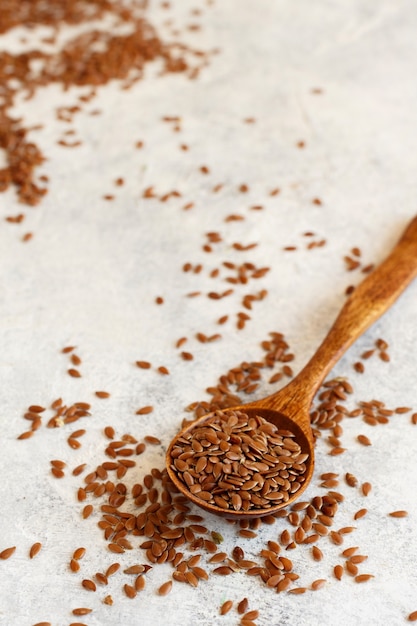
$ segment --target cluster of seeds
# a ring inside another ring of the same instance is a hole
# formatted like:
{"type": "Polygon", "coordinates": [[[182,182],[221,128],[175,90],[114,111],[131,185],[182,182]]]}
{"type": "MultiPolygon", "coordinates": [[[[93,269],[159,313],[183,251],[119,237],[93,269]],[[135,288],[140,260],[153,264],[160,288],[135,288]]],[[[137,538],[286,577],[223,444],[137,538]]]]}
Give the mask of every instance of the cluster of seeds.
{"type": "MultiPolygon", "coordinates": [[[[326,542],[342,547],[346,537],[355,531],[356,525],[335,526],[340,506],[346,507],[344,496],[337,489],[342,478],[335,471],[320,474],[320,489],[327,491],[258,519],[235,522],[237,538],[247,542],[256,537],[260,528],[277,524],[279,528],[255,557],[246,558],[244,547],[236,545],[230,553],[221,550],[222,536],[204,524],[204,516],[194,512],[192,504],[175,490],[165,468],[154,467],[137,483],[137,457],[145,453],[148,445],[161,445],[159,439],[150,435],[140,441],[130,433],[117,438],[112,425],[103,429],[107,442],[104,451],[108,459],[87,473],[87,463],[75,466],[73,476],[85,475],[77,492],[81,519],[96,518],[106,540],[109,553],[123,559],[138,546],[143,552],[143,559],[124,567],[117,561],[110,561],[104,571],[80,578],[80,586],[89,593],[108,585],[110,576],[122,576],[120,591],[131,600],[145,589],[149,571],[161,564],[170,564],[173,570],[170,578],[155,590],[161,597],[171,592],[177,582],[197,587],[213,576],[229,576],[243,572],[277,593],[287,592],[294,596],[321,589],[327,582],[326,576],[298,584],[300,577],[287,554],[294,549],[303,550],[308,572],[308,559],[320,563],[326,555],[326,542]],[[134,538],[142,538],[137,545],[134,538]]],[[[241,404],[241,397],[231,392],[253,393],[253,380],[260,381],[278,363],[286,363],[294,358],[282,333],[269,333],[271,338],[260,343],[265,355],[261,360],[242,363],[221,377],[217,386],[207,388],[213,401],[195,403],[187,409],[194,412],[194,419],[209,412],[217,412],[204,425],[190,430],[190,438],[180,439],[173,455],[176,475],[182,476],[191,493],[208,495],[218,507],[244,511],[248,505],[266,507],[277,500],[267,498],[271,467],[265,460],[265,454],[279,464],[295,454],[300,462],[300,449],[295,450],[292,433],[283,433],[261,418],[252,418],[238,410],[222,411],[218,405],[241,404]],[[215,467],[219,463],[222,469],[218,476],[215,467]]],[[[367,425],[387,424],[391,416],[411,412],[410,406],[389,410],[381,401],[359,402],[357,408],[349,410],[345,406],[354,389],[346,379],[335,379],[324,383],[310,416],[315,436],[328,442],[330,457],[342,454],[343,419],[361,418],[367,425]]],[[[345,575],[359,584],[372,580],[373,574],[359,569],[368,557],[358,553],[358,546],[350,546],[340,551],[340,561],[333,566],[333,577],[340,581],[345,575]]],[[[54,427],[90,414],[90,404],[77,403],[67,408],[60,399],[51,404],[56,415],[49,419],[48,426],[54,427]]],[[[361,483],[352,472],[345,472],[344,483],[363,497],[368,497],[373,486],[368,482],[361,483]]],[[[80,571],[79,561],[85,554],[85,548],[76,548],[70,559],[69,568],[75,575],[80,571]]],[[[55,459],[51,463],[51,472],[58,478],[65,478],[66,462],[55,459]]],[[[367,508],[361,507],[351,515],[355,524],[367,515],[367,508]]],[[[28,411],[31,419],[47,409],[32,404],[28,411]]],[[[407,511],[399,509],[387,514],[394,519],[407,518],[407,511]]],[[[371,444],[365,435],[358,435],[358,443],[366,446],[371,444]]],[[[37,554],[42,544],[36,543],[30,550],[31,559],[37,554]]],[[[7,559],[15,552],[13,548],[3,550],[1,558],[7,559]]],[[[108,593],[102,601],[110,606],[114,599],[108,593]]],[[[300,482],[300,477],[287,477],[289,485],[300,482]]],[[[242,625],[254,620],[246,618],[247,610],[242,613],[242,625]]],[[[223,611],[227,612],[233,606],[225,603],[223,611]]]]}
{"type": "Polygon", "coordinates": [[[390,357],[388,351],[388,343],[383,339],[380,338],[375,341],[375,348],[370,349],[363,352],[361,356],[361,361],[354,362],[354,369],[359,373],[364,373],[365,369],[363,362],[363,360],[367,360],[371,358],[374,354],[378,354],[380,359],[385,362],[390,362],[390,357]]]}
{"type": "Polygon", "coordinates": [[[171,468],[191,494],[197,498],[225,510],[244,511],[269,508],[285,502],[300,489],[304,479],[308,454],[303,453],[292,432],[279,429],[259,416],[249,417],[244,411],[216,411],[213,416],[176,440],[169,455],[173,460],[171,468]]]}
{"type": "MultiPolygon", "coordinates": [[[[53,413],[46,423],[46,428],[59,428],[75,422],[82,418],[90,415],[91,404],[84,402],[76,402],[68,406],[63,401],[61,397],[51,402],[50,409],[53,413]]],[[[32,424],[30,430],[25,431],[18,436],[18,439],[27,439],[33,436],[42,426],[42,415],[48,408],[38,405],[31,405],[22,417],[27,420],[32,424]]],[[[78,438],[85,434],[85,429],[80,429],[70,434],[67,440],[69,446],[75,449],[81,446],[78,438]]]]}
{"type": "MultiPolygon", "coordinates": [[[[34,38],[32,49],[23,53],[0,52],[0,146],[5,152],[7,165],[0,170],[0,193],[12,185],[16,188],[20,202],[33,206],[39,203],[47,191],[48,176],[43,175],[36,179],[36,170],[47,158],[34,142],[28,139],[28,132],[43,128],[25,128],[21,121],[11,117],[10,111],[18,95],[32,97],[38,89],[53,84],[60,84],[66,89],[72,86],[82,86],[91,88],[91,94],[80,96],[77,105],[59,108],[56,118],[68,124],[96,94],[96,89],[112,80],[120,80],[122,89],[128,89],[136,82],[142,79],[145,66],[153,61],[161,61],[164,73],[185,73],[192,79],[196,78],[201,67],[207,62],[210,55],[180,43],[168,43],[162,40],[145,15],[146,4],[135,4],[129,8],[124,2],[70,0],[58,8],[55,2],[32,2],[28,5],[12,0],[1,10],[0,33],[6,33],[17,26],[28,26],[28,36],[35,25],[51,26],[56,34],[41,41],[51,50],[55,47],[56,52],[47,52],[34,38]],[[59,30],[66,24],[83,24],[86,28],[84,33],[69,40],[61,49],[57,48],[59,30]],[[114,27],[122,26],[121,34],[95,29],[93,20],[113,17],[114,27]],[[36,71],[32,70],[33,63],[41,67],[36,71]]],[[[64,148],[76,148],[82,144],[81,140],[73,137],[75,131],[69,129],[57,143],[64,148]]],[[[24,213],[6,218],[11,223],[19,223],[25,218],[24,213]]],[[[33,233],[26,233],[22,241],[28,241],[33,233]]],[[[93,110],[89,114],[99,114],[100,110],[93,110]]],[[[113,199],[113,195],[107,194],[105,199],[113,199]]],[[[123,184],[119,178],[117,185],[123,184]]]]}

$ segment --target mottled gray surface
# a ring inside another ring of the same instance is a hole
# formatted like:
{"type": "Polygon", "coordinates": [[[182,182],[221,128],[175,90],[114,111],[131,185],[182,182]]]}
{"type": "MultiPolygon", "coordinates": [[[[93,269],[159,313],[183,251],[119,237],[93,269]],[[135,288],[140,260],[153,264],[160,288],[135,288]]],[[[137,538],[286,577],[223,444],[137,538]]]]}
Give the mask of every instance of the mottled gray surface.
{"type": "MultiPolygon", "coordinates": [[[[177,429],[187,403],[206,398],[204,390],[232,365],[260,357],[259,343],[272,330],[284,332],[296,356],[295,371],[303,365],[319,343],[344,300],[345,286],[360,281],[360,272],[346,273],[342,257],[355,245],[362,247],[364,263],[381,261],[416,210],[417,15],[414,1],[227,1],[204,7],[201,34],[187,33],[187,39],[201,47],[222,49],[196,82],[181,76],[157,77],[153,70],[128,93],[114,84],[100,90],[97,98],[73,122],[83,146],[69,151],[55,144],[67,127],[55,119],[55,107],[75,102],[82,89],[63,94],[55,87],[39,92],[31,102],[19,102],[15,113],[34,123],[50,120],[36,138],[48,158],[41,170],[51,177],[50,191],[38,209],[22,209],[27,216],[21,227],[3,222],[0,230],[1,278],[0,420],[2,489],[0,549],[16,544],[14,557],[0,564],[0,625],[27,626],[46,619],[59,626],[72,622],[71,608],[90,605],[95,611],[85,621],[91,626],[189,626],[236,625],[236,611],[219,618],[217,609],[224,600],[251,597],[251,607],[260,609],[259,626],[398,626],[417,605],[417,503],[415,498],[417,435],[408,415],[395,416],[389,425],[373,429],[359,420],[345,421],[343,441],[349,451],[343,457],[329,457],[324,441],[317,448],[317,476],[307,494],[320,493],[318,475],[323,471],[351,472],[375,485],[368,499],[342,484],[345,499],[336,526],[351,525],[354,512],[365,505],[370,511],[342,547],[357,545],[369,558],[360,571],[376,574],[368,585],[357,585],[348,577],[336,582],[331,572],[341,550],[324,539],[320,544],[326,559],[315,564],[306,549],[291,552],[302,585],[327,577],[325,589],[302,596],[277,595],[243,574],[227,578],[214,577],[196,590],[177,584],[168,598],[160,599],[154,591],[170,574],[169,566],[153,569],[146,590],[132,602],[120,590],[125,578],[114,576],[109,587],[91,595],[80,587],[80,581],[112,563],[97,525],[98,513],[82,522],[75,492],[81,481],[69,475],[59,482],[49,475],[49,460],[57,458],[67,461],[69,470],[82,461],[92,468],[103,459],[103,426],[111,424],[121,433],[158,435],[165,446],[177,429]],[[27,425],[21,416],[30,403],[47,404],[61,395],[67,403],[78,400],[93,402],[82,449],[73,452],[66,443],[67,433],[76,429],[44,430],[28,441],[15,440],[27,425]],[[207,274],[224,260],[247,261],[273,268],[263,280],[237,288],[232,297],[219,301],[184,296],[191,291],[223,291],[228,284],[207,274]],[[268,299],[254,305],[246,330],[237,333],[234,320],[244,294],[268,288],[268,299]],[[59,349],[73,343],[83,360],[81,380],[65,374],[68,361],[59,349]],[[231,313],[220,342],[201,346],[193,337],[195,332],[218,333],[216,318],[231,313]],[[163,203],[141,199],[142,190],[153,184],[160,194],[176,187],[184,197],[163,203]],[[79,577],[66,567],[73,550],[82,544],[87,550],[79,577]],[[310,229],[327,240],[327,246],[307,252],[302,233],[310,229]],[[170,368],[167,378],[132,366],[137,358],[170,368]],[[201,251],[206,232],[219,231],[224,238],[211,255],[201,251]],[[174,343],[182,335],[190,338],[185,347],[196,355],[192,364],[179,359],[174,343]],[[161,116],[181,115],[183,131],[175,134],[161,116]],[[199,276],[180,271],[184,261],[205,264],[199,276]],[[246,254],[231,249],[234,241],[260,244],[246,254]],[[26,554],[35,540],[44,543],[41,553],[31,562],[26,554]],[[148,403],[156,406],[153,415],[135,416],[135,409],[148,403]],[[358,433],[369,435],[374,446],[365,449],[354,440],[358,433]],[[408,509],[408,519],[393,519],[386,515],[395,509],[408,509]],[[112,392],[108,401],[94,399],[96,388],[112,392]],[[229,213],[242,213],[244,222],[223,222],[229,213]],[[113,608],[101,604],[107,592],[114,596],[113,608]],[[34,240],[22,245],[20,236],[33,230],[34,240]],[[236,193],[242,181],[251,186],[248,195],[236,193]],[[115,189],[113,180],[123,175],[126,186],[115,189]],[[116,192],[114,202],[103,202],[102,194],[116,192]],[[102,116],[90,117],[86,111],[102,107],[102,116]],[[212,174],[203,177],[197,167],[208,165],[212,174]],[[210,193],[216,183],[225,183],[219,195],[210,193]],[[297,252],[283,252],[283,245],[299,245],[297,252]],[[138,138],[146,142],[143,151],[133,149],[138,138]],[[163,307],[153,303],[157,294],[166,298],[163,307]],[[196,208],[186,212],[181,207],[192,200],[196,208]],[[264,204],[263,212],[247,209],[254,204],[264,204]],[[279,196],[267,195],[275,186],[282,188],[279,196]],[[178,150],[180,142],[190,145],[188,153],[178,150]],[[311,204],[314,197],[322,198],[322,206],[311,204]],[[256,125],[241,122],[253,115],[256,125]]],[[[351,406],[360,400],[381,399],[391,408],[405,404],[416,409],[417,284],[412,285],[397,304],[344,357],[333,373],[349,377],[356,390],[351,406]],[[390,343],[391,363],[370,359],[362,377],[351,366],[381,335],[390,343]]],[[[263,528],[255,541],[238,540],[248,555],[256,553],[286,526],[282,522],[263,528]]],[[[1,217],[23,211],[12,190],[0,196],[1,217]]],[[[236,542],[233,527],[209,517],[206,525],[223,533],[228,551],[236,542]]],[[[136,479],[164,458],[159,447],[140,459],[136,479]]],[[[190,22],[188,2],[172,11],[179,25],[190,22]]],[[[18,49],[20,32],[4,36],[1,48],[18,49]]],[[[272,389],[265,382],[256,393],[260,397],[272,389]]],[[[122,560],[129,564],[140,558],[135,552],[122,560]]],[[[155,8],[156,24],[168,16],[155,8]]]]}

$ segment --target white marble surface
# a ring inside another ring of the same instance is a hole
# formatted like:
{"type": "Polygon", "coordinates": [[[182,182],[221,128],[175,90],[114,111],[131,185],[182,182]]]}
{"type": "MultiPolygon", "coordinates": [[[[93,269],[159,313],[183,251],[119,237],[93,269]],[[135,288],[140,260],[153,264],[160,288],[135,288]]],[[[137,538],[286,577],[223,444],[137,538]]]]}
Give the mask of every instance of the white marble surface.
{"type": "MultiPolygon", "coordinates": [[[[346,421],[343,440],[348,450],[342,457],[328,457],[326,444],[317,449],[317,474],[308,494],[319,493],[319,473],[352,471],[375,486],[367,500],[341,483],[346,499],[338,515],[337,526],[351,525],[353,512],[365,505],[370,511],[342,546],[358,545],[369,558],[361,570],[375,574],[373,581],[359,586],[348,576],[338,583],[331,574],[341,549],[324,540],[320,544],[326,558],[318,564],[301,548],[291,552],[302,585],[326,577],[325,588],[301,596],[277,595],[248,576],[214,577],[196,589],[178,583],[164,600],[154,592],[170,573],[169,566],[154,568],[146,590],[132,601],[122,595],[122,575],[91,595],[79,583],[113,562],[97,526],[98,512],[84,522],[75,495],[81,480],[70,476],[56,481],[49,472],[51,458],[64,459],[70,469],[85,461],[91,468],[103,460],[103,427],[111,423],[119,433],[154,434],[166,445],[176,431],[188,402],[207,398],[204,389],[239,361],[260,358],[259,344],[273,329],[284,333],[296,355],[294,370],[301,368],[325,334],[345,298],[345,287],[360,280],[360,272],[346,272],[342,257],[355,245],[362,249],[364,263],[381,261],[416,211],[417,14],[412,0],[350,1],[230,0],[203,7],[202,33],[184,35],[192,45],[221,49],[196,82],[179,75],[160,78],[152,70],[128,93],[115,84],[101,89],[90,108],[102,108],[102,116],[77,115],[73,126],[84,145],[71,151],[56,145],[64,127],[53,114],[57,106],[72,103],[82,91],[40,90],[31,102],[18,102],[15,113],[34,123],[49,122],[35,137],[48,157],[41,171],[51,177],[49,193],[38,208],[26,209],[24,226],[9,225],[2,217],[22,211],[13,191],[0,195],[0,333],[0,417],[2,496],[0,519],[0,550],[16,544],[14,557],[0,563],[0,625],[28,626],[43,620],[62,626],[77,620],[69,613],[75,606],[90,606],[94,613],[80,620],[92,626],[237,625],[237,612],[220,617],[217,610],[223,600],[247,597],[260,612],[259,626],[400,626],[417,606],[417,463],[417,427],[410,424],[410,414],[395,416],[389,425],[373,428],[358,420],[346,421]],[[93,403],[81,449],[74,451],[65,443],[70,429],[44,430],[26,442],[15,439],[27,427],[22,415],[29,404],[47,405],[60,395],[68,402],[80,400],[93,403]],[[190,291],[225,290],[228,284],[207,274],[225,260],[272,266],[268,276],[221,301],[184,297],[190,291]],[[244,293],[268,288],[268,299],[255,304],[245,331],[237,332],[234,319],[244,293]],[[68,360],[59,350],[72,343],[83,360],[81,380],[66,375],[68,360]],[[161,193],[176,187],[184,197],[164,203],[141,199],[142,190],[153,184],[161,193]],[[193,337],[196,332],[217,333],[216,318],[228,312],[231,316],[218,343],[201,345],[193,337]],[[72,551],[82,544],[88,550],[79,576],[67,570],[72,551]],[[310,229],[327,240],[327,246],[307,252],[302,233],[310,229]],[[181,361],[173,344],[182,335],[190,338],[186,347],[196,356],[192,363],[181,361]],[[207,231],[219,231],[224,238],[211,255],[201,251],[207,231]],[[170,377],[134,367],[137,358],[170,368],[170,377]],[[180,115],[183,132],[175,134],[161,116],[180,115]],[[205,264],[199,276],[180,271],[186,261],[205,264]],[[230,245],[236,241],[260,244],[249,252],[236,252],[230,245]],[[31,561],[26,554],[35,540],[43,543],[41,554],[31,561]],[[365,449],[354,440],[358,432],[370,436],[373,446],[365,449]],[[408,518],[394,520],[386,514],[397,509],[408,509],[408,518]],[[154,414],[135,416],[136,408],[153,403],[154,414]],[[242,213],[244,222],[223,222],[229,213],[242,213]],[[109,401],[94,398],[97,388],[112,392],[109,401]],[[33,230],[34,239],[23,245],[20,236],[33,230]],[[251,186],[247,195],[236,192],[241,182],[251,186]],[[110,608],[101,601],[110,592],[115,604],[110,608]],[[113,180],[123,175],[126,185],[115,189],[113,180]],[[103,193],[116,193],[113,203],[102,200],[103,193]],[[198,172],[200,164],[211,167],[208,177],[198,172]],[[283,252],[283,245],[299,245],[296,252],[283,252]],[[225,183],[220,194],[210,192],[216,183],[225,183]],[[264,211],[249,211],[252,204],[264,204],[264,211]],[[142,151],[133,148],[139,138],[146,143],[142,151]],[[192,210],[182,211],[185,202],[196,202],[192,210]],[[256,124],[243,124],[243,118],[254,116],[256,124]],[[276,186],[282,190],[277,197],[267,195],[276,186]],[[166,300],[162,307],[154,303],[158,294],[166,300]],[[178,149],[180,142],[191,146],[187,153],[178,149]],[[322,206],[311,204],[314,197],[322,198],[322,206]]],[[[378,398],[391,408],[407,405],[417,411],[417,284],[412,284],[394,307],[341,360],[333,374],[348,377],[356,389],[351,403],[378,398]],[[364,376],[354,373],[352,365],[381,336],[389,342],[391,361],[369,360],[364,376]]],[[[255,554],[286,525],[263,526],[256,541],[239,540],[248,555],[255,554]]],[[[136,477],[163,463],[163,446],[140,458],[136,477]]],[[[207,516],[206,525],[224,534],[226,551],[237,542],[234,529],[222,521],[207,516]]],[[[171,9],[178,26],[187,23],[191,2],[171,9]]],[[[18,32],[5,36],[1,47],[17,45],[18,32]]],[[[164,17],[155,2],[151,19],[158,24],[164,17]]],[[[136,551],[122,558],[126,565],[141,559],[136,551]]],[[[256,393],[257,397],[272,390],[265,382],[256,393]]]]}

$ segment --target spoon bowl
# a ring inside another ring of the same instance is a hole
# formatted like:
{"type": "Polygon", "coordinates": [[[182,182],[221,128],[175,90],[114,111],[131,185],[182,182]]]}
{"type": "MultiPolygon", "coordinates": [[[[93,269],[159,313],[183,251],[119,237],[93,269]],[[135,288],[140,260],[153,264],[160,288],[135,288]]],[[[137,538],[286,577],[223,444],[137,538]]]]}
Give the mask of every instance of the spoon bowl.
{"type": "MultiPolygon", "coordinates": [[[[172,462],[172,450],[180,439],[207,424],[212,418],[215,413],[210,413],[200,418],[179,432],[171,442],[166,455],[167,471],[171,481],[179,491],[185,495],[194,503],[208,512],[233,520],[252,519],[274,514],[281,509],[290,505],[304,492],[312,477],[314,470],[314,443],[308,416],[303,424],[307,423],[307,430],[301,427],[298,421],[274,409],[261,406],[261,403],[252,403],[222,410],[222,413],[231,413],[237,411],[241,411],[249,417],[261,417],[281,430],[291,431],[300,447],[302,453],[307,454],[309,458],[305,461],[306,469],[303,475],[303,481],[298,489],[294,493],[290,494],[288,499],[272,506],[265,508],[252,508],[247,511],[241,510],[225,509],[203,500],[189,490],[180,478],[172,462]]],[[[276,402],[278,393],[274,398],[276,402]]]]}
{"type": "MultiPolygon", "coordinates": [[[[312,358],[296,377],[277,393],[255,402],[222,410],[221,414],[239,411],[251,418],[260,417],[280,429],[291,431],[303,454],[308,455],[299,487],[292,493],[287,491],[284,500],[265,508],[254,507],[247,510],[237,510],[232,506],[227,504],[222,507],[203,500],[191,492],[187,484],[180,479],[175,463],[174,448],[184,437],[193,436],[193,431],[209,422],[215,414],[206,415],[189,425],[176,436],[167,449],[166,464],[169,477],[178,490],[190,500],[207,511],[231,519],[250,519],[273,514],[293,503],[301,495],[308,485],[312,477],[314,469],[314,440],[309,417],[310,407],[316,392],[331,369],[346,351],[395,301],[417,274],[417,217],[415,217],[405,230],[402,236],[387,258],[354,289],[353,293],[345,303],[332,327],[312,358]]],[[[203,473],[200,477],[198,469],[190,479],[194,482],[205,481],[203,473]]],[[[215,484],[212,479],[210,486],[215,490],[215,484]]],[[[191,447],[189,454],[194,455],[191,447]]],[[[210,492],[205,492],[210,498],[210,492]]]]}

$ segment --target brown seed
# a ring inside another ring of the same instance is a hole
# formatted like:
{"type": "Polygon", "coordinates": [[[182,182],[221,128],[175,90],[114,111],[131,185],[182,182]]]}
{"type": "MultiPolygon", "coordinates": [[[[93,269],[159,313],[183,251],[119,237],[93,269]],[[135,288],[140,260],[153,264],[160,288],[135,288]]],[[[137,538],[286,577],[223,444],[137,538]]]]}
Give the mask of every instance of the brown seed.
{"type": "Polygon", "coordinates": [[[82,515],[83,518],[86,519],[92,514],[93,510],[93,506],[90,504],[88,505],[87,505],[83,508],[82,515]]]}
{"type": "Polygon", "coordinates": [[[148,435],[144,437],[144,441],[149,444],[153,445],[157,445],[161,444],[161,440],[156,437],[148,435]]]}
{"type": "Polygon", "coordinates": [[[109,398],[111,394],[105,391],[96,391],[95,394],[97,397],[102,399],[109,398]]]}
{"type": "Polygon", "coordinates": [[[237,607],[237,612],[242,615],[247,612],[249,607],[249,603],[248,598],[244,597],[239,603],[237,607]]]}
{"type": "Polygon", "coordinates": [[[125,552],[124,548],[119,545],[115,543],[112,543],[108,544],[108,549],[112,552],[118,554],[122,554],[125,552]]]}
{"type": "Polygon", "coordinates": [[[112,440],[115,436],[115,432],[114,428],[110,426],[106,426],[104,429],[104,433],[107,438],[112,440]]]}
{"type": "Polygon", "coordinates": [[[92,612],[92,609],[88,608],[81,607],[72,610],[73,615],[77,615],[76,616],[80,615],[84,615],[88,614],[92,612]]]}
{"type": "Polygon", "coordinates": [[[148,369],[151,367],[151,363],[150,363],[146,361],[136,361],[137,368],[138,367],[142,369],[148,369]]]}
{"type": "Polygon", "coordinates": [[[322,552],[317,546],[313,546],[312,549],[312,555],[314,560],[317,561],[321,561],[323,557],[323,553],[322,552]]]}
{"type": "Polygon", "coordinates": [[[87,590],[95,592],[96,590],[96,585],[93,580],[88,579],[84,579],[82,582],[82,586],[87,590]]]}
{"type": "Polygon", "coordinates": [[[135,598],[137,594],[137,592],[135,588],[128,584],[124,584],[123,588],[126,596],[131,599],[135,598]]]}
{"type": "Polygon", "coordinates": [[[296,588],[289,589],[288,592],[294,595],[299,595],[304,593],[308,590],[307,589],[306,587],[294,587],[296,588]]]}
{"type": "Polygon", "coordinates": [[[357,552],[358,547],[354,546],[346,549],[342,552],[342,554],[344,557],[348,557],[348,558],[355,554],[356,550],[357,552]]]}
{"type": "Polygon", "coordinates": [[[365,516],[367,514],[368,510],[365,508],[358,510],[354,515],[354,519],[356,520],[361,518],[365,516]]]}
{"type": "Polygon", "coordinates": [[[35,542],[31,547],[29,552],[29,556],[31,559],[35,557],[40,551],[42,547],[42,544],[39,542],[35,542]]]}
{"type": "Polygon", "coordinates": [[[107,585],[108,584],[108,580],[106,576],[102,573],[99,572],[95,574],[95,577],[98,583],[103,585],[107,585]]]}
{"type": "Polygon", "coordinates": [[[365,561],[368,557],[365,555],[354,555],[350,557],[350,562],[354,564],[359,564],[365,561]]]}
{"type": "Polygon", "coordinates": [[[370,574],[361,574],[354,577],[355,582],[360,583],[366,582],[372,578],[374,578],[374,576],[370,574]]]}
{"type": "Polygon", "coordinates": [[[220,608],[220,615],[226,615],[231,609],[233,605],[233,601],[232,600],[228,600],[224,602],[220,608]]]}
{"type": "Polygon", "coordinates": [[[407,517],[408,513],[407,511],[403,510],[399,510],[388,513],[390,514],[388,515],[395,518],[400,518],[407,517]]]}
{"type": "Polygon", "coordinates": [[[311,589],[313,590],[317,590],[321,588],[325,585],[326,581],[325,579],[316,579],[311,585],[311,589]]]}
{"type": "Polygon", "coordinates": [[[247,612],[243,615],[242,620],[256,620],[259,616],[259,611],[257,610],[252,610],[247,612]]]}
{"type": "Polygon", "coordinates": [[[67,440],[69,446],[74,449],[77,449],[81,447],[81,443],[78,440],[71,437],[70,436],[67,440]]]}
{"type": "Polygon", "coordinates": [[[225,576],[233,573],[233,571],[230,567],[226,566],[222,566],[215,568],[213,571],[213,573],[223,576],[225,576]]]}
{"type": "Polygon", "coordinates": [[[84,464],[80,464],[79,466],[75,467],[73,471],[72,472],[73,475],[76,476],[80,475],[82,473],[86,466],[85,462],[84,464]]]}
{"type": "Polygon", "coordinates": [[[76,573],[77,572],[80,570],[80,566],[78,562],[75,559],[71,559],[69,566],[72,572],[76,573]]]}
{"type": "Polygon", "coordinates": [[[81,548],[76,549],[73,554],[73,559],[78,560],[82,559],[85,556],[86,550],[84,547],[79,547],[81,548]]]}
{"type": "Polygon", "coordinates": [[[357,437],[358,442],[365,446],[369,446],[372,445],[370,440],[367,436],[359,434],[357,437]]]}
{"type": "Polygon", "coordinates": [[[172,581],[167,581],[167,582],[161,585],[158,590],[158,594],[163,596],[168,594],[171,591],[172,587],[172,581]]]}
{"type": "Polygon", "coordinates": [[[81,360],[79,356],[75,354],[72,354],[70,358],[72,364],[76,365],[80,365],[82,361],[81,360]]]}
{"type": "Polygon", "coordinates": [[[146,581],[145,576],[141,575],[139,575],[135,580],[135,587],[136,591],[142,591],[145,587],[146,581]]]}
{"type": "Polygon", "coordinates": [[[17,548],[14,546],[12,547],[7,548],[0,552],[0,559],[5,560],[9,559],[13,554],[17,548]]]}
{"type": "Polygon", "coordinates": [[[341,579],[343,575],[343,568],[339,563],[338,565],[334,566],[334,575],[337,580],[341,580],[341,579]]]}
{"type": "Polygon", "coordinates": [[[361,489],[362,493],[364,496],[368,496],[372,488],[372,485],[368,482],[366,482],[362,484],[361,489]]]}
{"type": "Polygon", "coordinates": [[[136,411],[136,414],[139,415],[144,415],[153,412],[153,406],[149,405],[142,407],[136,411]]]}
{"type": "Polygon", "coordinates": [[[417,611],[414,611],[408,615],[408,621],[412,622],[417,621],[417,611]]]}
{"type": "Polygon", "coordinates": [[[46,410],[45,407],[38,405],[30,405],[28,409],[29,412],[37,413],[41,413],[45,411],[46,410]]]}
{"type": "Polygon", "coordinates": [[[80,374],[79,370],[73,368],[69,368],[71,369],[68,369],[68,374],[72,377],[77,378],[81,377],[81,372],[80,374]]]}
{"type": "Polygon", "coordinates": [[[107,577],[111,577],[110,576],[115,574],[120,568],[120,564],[118,563],[114,563],[108,567],[105,574],[106,576],[107,577]]]}
{"type": "Polygon", "coordinates": [[[20,434],[17,438],[18,440],[22,440],[27,439],[33,436],[34,432],[34,431],[30,430],[32,431],[26,431],[20,434]]]}
{"type": "Polygon", "coordinates": [[[356,477],[352,474],[350,473],[346,473],[345,478],[346,482],[350,487],[354,487],[357,485],[358,481],[356,477]]]}

